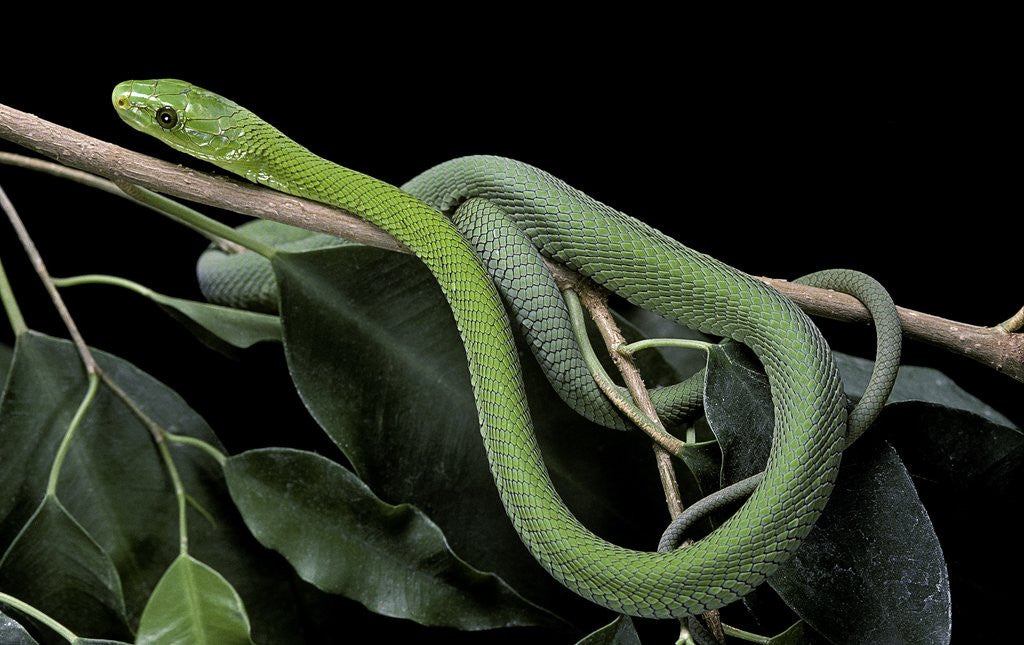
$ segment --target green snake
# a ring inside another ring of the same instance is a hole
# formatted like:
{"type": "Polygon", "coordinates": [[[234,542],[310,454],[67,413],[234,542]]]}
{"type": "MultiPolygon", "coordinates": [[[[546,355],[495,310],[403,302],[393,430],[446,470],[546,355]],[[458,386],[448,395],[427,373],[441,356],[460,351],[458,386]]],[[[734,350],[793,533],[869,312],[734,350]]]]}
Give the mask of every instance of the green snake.
{"type": "Polygon", "coordinates": [[[444,163],[410,183],[422,200],[385,183],[316,156],[249,111],[229,100],[179,80],[128,81],[115,87],[112,99],[119,116],[133,127],[154,136],[177,149],[273,189],[336,206],[378,225],[415,253],[435,276],[452,310],[466,350],[483,442],[499,494],[513,525],[529,551],[554,578],[583,597],[618,612],[645,617],[688,616],[728,604],[755,588],[796,550],[826,504],[838,470],[846,426],[846,402],[836,367],[824,339],[803,313],[785,297],[751,277],[694,250],[568,186],[534,167],[498,157],[467,157],[444,163]],[[775,432],[768,463],[759,485],[739,511],[714,531],[688,548],[665,553],[633,551],[613,545],[592,534],[567,509],[549,479],[533,432],[513,336],[499,296],[477,254],[445,215],[479,197],[505,212],[546,257],[570,267],[630,301],[691,328],[748,344],[766,367],[774,402],[775,432]]]}

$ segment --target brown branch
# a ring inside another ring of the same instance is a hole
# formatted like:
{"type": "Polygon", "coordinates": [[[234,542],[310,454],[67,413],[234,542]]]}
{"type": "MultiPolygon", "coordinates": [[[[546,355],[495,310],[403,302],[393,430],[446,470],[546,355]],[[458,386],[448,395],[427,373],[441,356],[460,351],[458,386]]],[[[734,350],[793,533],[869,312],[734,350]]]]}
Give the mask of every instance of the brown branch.
{"type": "MultiPolygon", "coordinates": [[[[904,308],[897,307],[904,335],[973,359],[1024,383],[1024,333],[1010,333],[999,326],[991,327],[975,326],[904,308]]],[[[771,278],[761,277],[759,279],[782,292],[809,314],[838,320],[868,323],[871,319],[865,307],[856,299],[848,295],[771,278]]]]}
{"type": "Polygon", "coordinates": [[[251,184],[194,170],[128,150],[0,104],[0,137],[49,157],[62,164],[117,182],[124,181],[167,195],[328,234],[386,249],[409,252],[389,235],[371,224],[347,212],[313,201],[289,196],[282,193],[251,184]]]}
{"type": "MultiPolygon", "coordinates": [[[[0,104],[0,137],[31,149],[64,164],[116,181],[126,181],[169,195],[253,216],[272,220],[391,250],[408,252],[383,231],[351,214],[313,201],[292,197],[264,188],[178,166],[107,143],[0,104]]],[[[951,352],[967,356],[1024,383],[1024,333],[1008,333],[1009,327],[978,327],[906,309],[899,308],[905,336],[937,345],[951,352]]],[[[854,298],[829,291],[768,278],[761,279],[783,292],[810,313],[847,321],[867,321],[867,312],[854,298]]]]}

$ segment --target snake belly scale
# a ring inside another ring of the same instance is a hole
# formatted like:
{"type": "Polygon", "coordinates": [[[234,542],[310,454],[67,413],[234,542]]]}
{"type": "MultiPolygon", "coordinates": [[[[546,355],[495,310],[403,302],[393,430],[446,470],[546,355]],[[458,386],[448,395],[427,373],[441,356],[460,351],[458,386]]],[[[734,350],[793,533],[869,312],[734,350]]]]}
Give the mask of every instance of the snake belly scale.
{"type": "Polygon", "coordinates": [[[774,399],[775,433],[764,480],[741,509],[715,531],[688,548],[666,553],[632,551],[610,544],[591,533],[568,511],[549,479],[532,429],[514,341],[503,306],[479,259],[443,213],[392,186],[319,157],[236,103],[179,80],[122,82],[111,96],[116,110],[126,122],[184,152],[271,188],[336,206],[378,225],[413,251],[432,271],[451,307],[466,350],[484,445],[501,501],[528,550],[551,575],[581,596],[615,611],[643,617],[678,617],[724,606],[756,587],[796,550],[827,502],[839,465],[846,420],[845,401],[838,373],[825,341],[803,313],[781,295],[752,278],[590,198],[537,169],[496,157],[468,157],[445,163],[418,178],[418,194],[430,194],[449,211],[468,198],[483,197],[505,209],[547,256],[567,265],[631,301],[692,328],[747,343],[764,363],[774,399]],[[510,186],[532,198],[511,197],[510,186]]]}

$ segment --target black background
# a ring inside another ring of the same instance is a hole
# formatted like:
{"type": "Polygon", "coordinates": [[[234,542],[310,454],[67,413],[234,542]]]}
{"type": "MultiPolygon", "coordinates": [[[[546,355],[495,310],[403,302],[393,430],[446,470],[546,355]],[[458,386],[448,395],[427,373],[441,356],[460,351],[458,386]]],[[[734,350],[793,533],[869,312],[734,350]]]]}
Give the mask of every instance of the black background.
{"type": "MultiPolygon", "coordinates": [[[[636,34],[633,41],[572,42],[556,52],[521,40],[491,47],[472,39],[450,39],[445,47],[409,32],[399,53],[369,36],[348,33],[337,54],[316,56],[266,35],[242,65],[228,71],[203,56],[185,57],[172,48],[131,57],[67,48],[52,64],[19,73],[3,70],[0,102],[100,138],[183,164],[202,166],[120,123],[108,100],[113,85],[128,78],[179,77],[234,98],[324,157],[397,184],[432,165],[461,154],[501,154],[531,163],[692,246],[750,273],[789,278],[827,267],[853,267],[873,275],[888,287],[899,305],[982,326],[1003,321],[1024,303],[1019,277],[1020,208],[1016,186],[1021,139],[1010,64],[999,52],[944,38],[926,46],[884,47],[870,38],[852,41],[839,57],[822,56],[818,47],[772,43],[736,51],[728,40],[695,47],[656,35],[636,34]]],[[[207,418],[231,451],[273,442],[282,430],[314,447],[330,450],[313,425],[295,425],[302,412],[276,348],[259,348],[235,361],[211,353],[151,305],[111,287],[80,287],[64,292],[88,342],[130,360],[177,390],[207,418]]],[[[192,265],[206,243],[187,230],[116,198],[52,178],[0,166],[0,182],[19,210],[54,275],[108,271],[172,295],[199,298],[192,265]]],[[[1020,384],[962,358],[908,341],[904,362],[938,367],[1019,424],[1024,421],[1020,384]]],[[[30,326],[55,335],[64,335],[7,223],[0,221],[0,254],[30,326]]],[[[870,330],[823,322],[825,333],[836,349],[870,355],[870,330]]],[[[12,343],[10,331],[0,324],[0,342],[12,343]]],[[[243,218],[211,212],[234,224],[243,218]]]]}

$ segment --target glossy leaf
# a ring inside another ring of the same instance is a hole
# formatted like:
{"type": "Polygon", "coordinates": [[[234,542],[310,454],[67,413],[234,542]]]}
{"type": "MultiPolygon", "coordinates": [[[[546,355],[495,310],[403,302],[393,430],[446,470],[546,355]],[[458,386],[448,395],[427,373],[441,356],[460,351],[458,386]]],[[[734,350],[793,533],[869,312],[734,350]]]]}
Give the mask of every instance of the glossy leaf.
{"type": "Polygon", "coordinates": [[[951,635],[951,608],[950,585],[942,550],[928,515],[918,497],[911,480],[895,451],[886,443],[863,440],[845,452],[839,479],[825,510],[794,556],[769,578],[769,583],[802,619],[833,642],[899,642],[948,643],[951,635]]]}
{"type": "Polygon", "coordinates": [[[640,645],[641,642],[631,618],[625,615],[620,615],[609,624],[595,631],[578,641],[577,645],[640,645]]]}
{"type": "Polygon", "coordinates": [[[249,622],[241,598],[224,577],[212,568],[186,554],[182,554],[171,564],[153,592],[142,615],[136,642],[140,645],[160,645],[199,643],[231,645],[251,643],[249,622]]]}
{"type": "Polygon", "coordinates": [[[47,496],[0,559],[0,588],[13,592],[19,599],[52,616],[76,633],[125,637],[130,636],[119,574],[108,556],[75,519],[71,517],[57,499],[47,496]]]}
{"type": "MultiPolygon", "coordinates": [[[[866,437],[844,455],[839,480],[823,515],[794,558],[769,580],[790,606],[816,630],[831,638],[869,641],[878,636],[896,638],[948,639],[949,586],[944,557],[931,522],[903,465],[890,447],[868,442],[866,437]],[[880,621],[894,632],[874,635],[880,621]],[[886,620],[878,621],[878,613],[886,611],[886,620]],[[896,562],[914,563],[909,567],[895,566],[896,562]],[[830,603],[819,602],[827,592],[830,603]]],[[[712,353],[706,390],[708,418],[723,447],[723,483],[727,484],[760,471],[766,462],[773,427],[772,406],[767,380],[749,351],[730,343],[721,353],[712,353]]],[[[852,364],[853,360],[840,355],[839,360],[852,364]]]]}
{"type": "Polygon", "coordinates": [[[477,571],[449,552],[441,531],[417,509],[408,505],[392,506],[381,501],[352,472],[317,454],[287,449],[266,449],[247,452],[230,458],[225,470],[231,492],[253,534],[266,546],[282,553],[303,578],[323,590],[357,600],[376,613],[409,619],[424,624],[474,630],[527,625],[549,625],[558,621],[549,613],[527,602],[496,576],[477,571]]]}
{"type": "Polygon", "coordinates": [[[899,403],[880,418],[878,432],[893,444],[909,471],[941,538],[949,569],[953,594],[954,641],[983,642],[1012,641],[1012,627],[1003,620],[975,620],[977,616],[1011,616],[1016,610],[1016,582],[1024,578],[1024,559],[1007,555],[1019,552],[1019,524],[1017,514],[1011,510],[1024,506],[1024,436],[1019,429],[990,421],[970,412],[945,408],[929,403],[899,403]]]}
{"type": "MultiPolygon", "coordinates": [[[[177,507],[170,481],[147,428],[129,408],[102,384],[72,443],[56,491],[64,507],[112,561],[120,576],[130,626],[136,623],[154,587],[179,552],[177,507]]],[[[85,374],[71,343],[32,332],[19,337],[9,385],[0,407],[0,549],[6,549],[32,516],[43,495],[55,451],[86,388],[85,374]]],[[[230,500],[218,464],[197,448],[172,444],[170,448],[188,494],[214,517],[214,524],[198,513],[188,513],[192,554],[225,574],[253,612],[254,634],[261,642],[288,642],[300,628],[296,600],[280,593],[281,586],[296,580],[289,566],[277,559],[267,559],[267,552],[252,538],[230,500]]],[[[123,360],[94,350],[101,367],[149,416],[167,430],[195,437],[219,448],[219,442],[202,419],[176,393],[123,360]]],[[[71,626],[77,609],[69,606],[52,613],[54,618],[71,626]]],[[[19,596],[17,588],[4,590],[19,596]]]]}
{"type": "MultiPolygon", "coordinates": [[[[464,352],[451,313],[435,281],[417,259],[363,246],[299,254],[278,254],[273,261],[281,288],[282,318],[289,367],[302,398],[320,424],[345,453],[359,475],[380,498],[392,504],[408,502],[425,512],[443,531],[452,551],[480,570],[494,571],[526,597],[545,607],[588,606],[555,583],[526,552],[501,506],[482,448],[464,352]]],[[[567,408],[552,392],[530,356],[521,359],[539,441],[557,488],[580,519],[604,536],[635,547],[652,548],[668,520],[648,447],[638,435],[594,427],[567,408]],[[615,472],[631,473],[628,478],[608,476],[615,472]]]]}
{"type": "Polygon", "coordinates": [[[9,645],[38,645],[38,643],[18,622],[11,618],[2,611],[0,611],[0,642],[9,645]]]}
{"type": "Polygon", "coordinates": [[[707,421],[721,448],[723,456],[721,478],[723,484],[735,482],[762,471],[767,461],[771,435],[774,427],[773,406],[767,378],[749,349],[736,342],[715,346],[708,354],[708,374],[705,385],[705,412],[707,421]]]}
{"type": "MultiPolygon", "coordinates": [[[[944,408],[969,412],[993,423],[1011,427],[1015,426],[1009,419],[981,400],[966,391],[944,374],[932,368],[905,365],[900,367],[899,373],[886,407],[909,402],[928,403],[938,405],[944,408]]],[[[863,393],[874,362],[862,358],[836,353],[835,357],[841,373],[847,394],[854,398],[859,398],[863,393]]]]}

